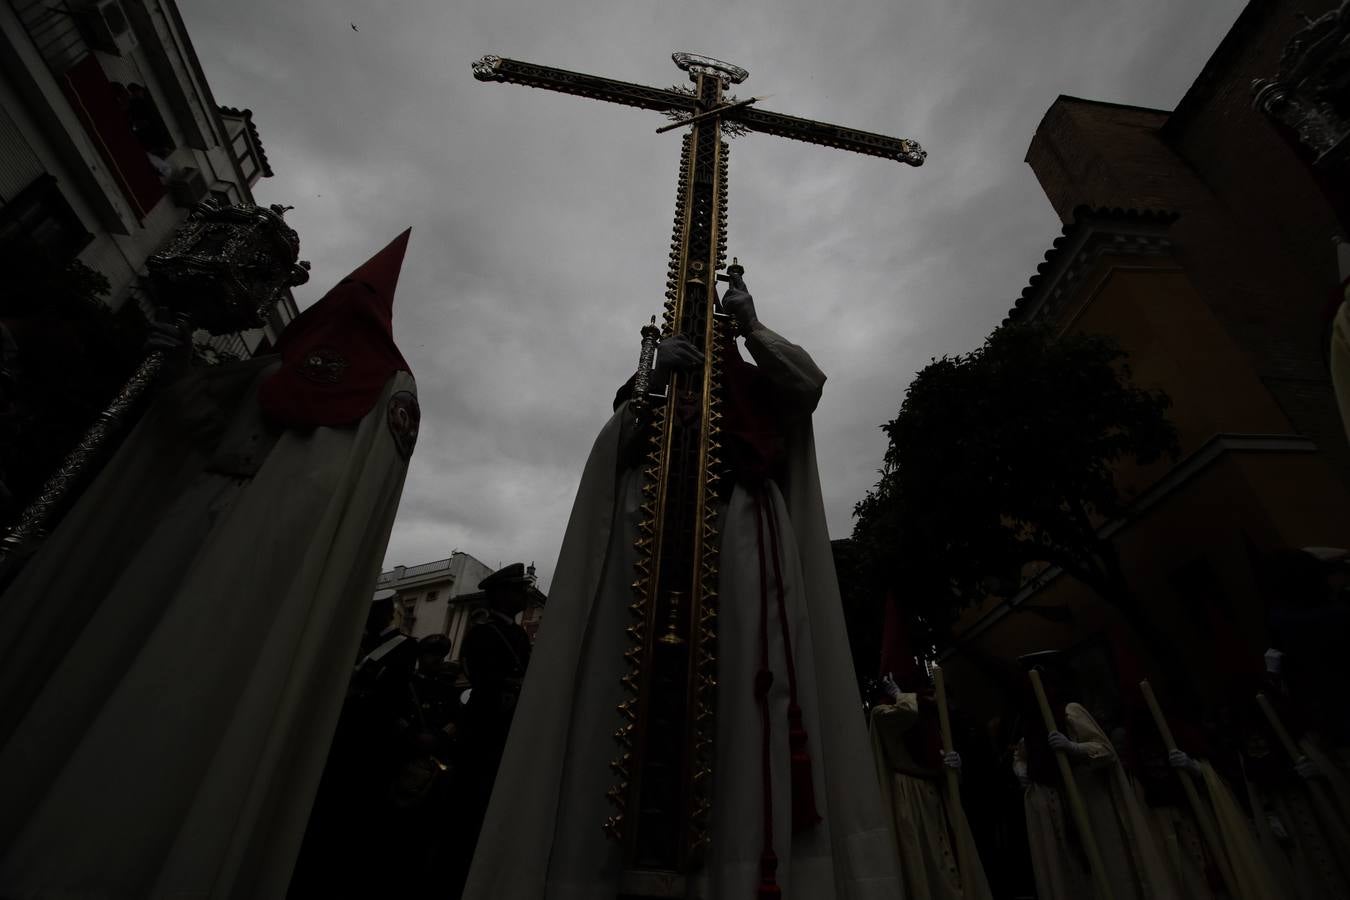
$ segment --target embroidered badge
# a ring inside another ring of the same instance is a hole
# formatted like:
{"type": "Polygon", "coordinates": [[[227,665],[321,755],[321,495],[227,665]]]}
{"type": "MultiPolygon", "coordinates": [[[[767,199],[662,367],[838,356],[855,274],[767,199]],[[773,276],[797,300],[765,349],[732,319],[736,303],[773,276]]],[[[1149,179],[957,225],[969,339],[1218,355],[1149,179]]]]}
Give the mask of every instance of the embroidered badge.
{"type": "Polygon", "coordinates": [[[397,451],[405,462],[410,459],[417,440],[420,422],[420,409],[416,396],[408,391],[398,391],[390,398],[387,419],[389,428],[394,440],[397,451]]]}
{"type": "Polygon", "coordinates": [[[298,370],[300,375],[311,381],[328,384],[336,384],[341,382],[344,374],[350,364],[336,349],[324,346],[317,346],[308,353],[298,370]]]}

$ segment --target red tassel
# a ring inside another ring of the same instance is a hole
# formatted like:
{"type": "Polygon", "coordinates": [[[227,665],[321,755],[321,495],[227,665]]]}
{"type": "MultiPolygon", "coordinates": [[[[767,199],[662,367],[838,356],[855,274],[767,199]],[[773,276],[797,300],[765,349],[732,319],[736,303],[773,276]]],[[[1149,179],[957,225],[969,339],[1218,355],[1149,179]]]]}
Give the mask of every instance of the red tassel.
{"type": "Polygon", "coordinates": [[[793,834],[798,833],[813,827],[823,819],[817,811],[812,773],[812,766],[808,748],[807,735],[802,722],[802,713],[799,706],[793,702],[788,708],[790,756],[791,763],[792,825],[793,834]]]}
{"type": "Polygon", "coordinates": [[[762,853],[760,862],[761,870],[761,881],[757,889],[756,900],[780,900],[782,893],[781,889],[776,882],[776,872],[777,860],[772,848],[766,847],[762,853]]]}

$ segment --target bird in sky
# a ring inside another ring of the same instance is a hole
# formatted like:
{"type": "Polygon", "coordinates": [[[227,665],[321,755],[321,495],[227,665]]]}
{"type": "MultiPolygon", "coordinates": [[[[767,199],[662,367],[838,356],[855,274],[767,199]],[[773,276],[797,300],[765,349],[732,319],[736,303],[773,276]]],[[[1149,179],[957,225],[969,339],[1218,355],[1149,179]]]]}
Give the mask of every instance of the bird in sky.
{"type": "Polygon", "coordinates": [[[349,23],[351,28],[354,32],[358,32],[359,30],[355,24],[353,23],[349,23]]]}

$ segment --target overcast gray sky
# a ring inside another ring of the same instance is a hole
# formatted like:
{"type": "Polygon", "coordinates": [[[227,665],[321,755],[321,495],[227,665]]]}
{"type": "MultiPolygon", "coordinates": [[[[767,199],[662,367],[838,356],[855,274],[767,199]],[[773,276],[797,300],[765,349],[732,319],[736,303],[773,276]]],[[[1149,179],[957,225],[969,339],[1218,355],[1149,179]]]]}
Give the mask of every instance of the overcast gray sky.
{"type": "Polygon", "coordinates": [[[878,426],[895,415],[911,376],[933,356],[970,350],[1001,320],[1061,226],[1022,159],[1039,119],[1059,93],[1159,108],[1173,108],[1243,7],[1241,0],[787,0],[748,2],[613,0],[450,2],[443,0],[178,0],[217,102],[251,109],[276,177],[259,183],[258,201],[288,203],[314,278],[296,294],[302,308],[409,224],[413,230],[395,305],[395,334],[418,379],[424,421],[385,563],[415,565],[462,549],[489,564],[534,560],[548,585],[581,469],[617,386],[635,370],[640,327],[662,302],[679,145],[678,131],[656,136],[660,115],[549,92],[473,80],[469,64],[488,53],[663,87],[686,83],[669,58],[675,49],[702,53],[742,65],[752,74],[736,93],[763,96],[763,108],[918,140],[930,154],[921,169],[757,134],[731,142],[729,253],[739,256],[764,323],[806,347],[830,378],[814,423],[831,535],[848,536],[853,505],[874,482],[886,441],[878,426]]]}

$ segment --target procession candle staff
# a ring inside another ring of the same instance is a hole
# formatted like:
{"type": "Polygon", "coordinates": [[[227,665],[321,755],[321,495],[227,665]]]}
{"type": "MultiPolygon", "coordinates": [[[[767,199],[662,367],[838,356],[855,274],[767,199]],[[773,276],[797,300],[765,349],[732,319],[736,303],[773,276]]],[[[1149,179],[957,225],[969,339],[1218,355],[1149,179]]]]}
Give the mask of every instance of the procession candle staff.
{"type": "MultiPolygon", "coordinates": [[[[802,490],[815,481],[813,455],[795,438],[759,446],[777,466],[788,445],[803,448],[796,461],[812,460],[812,475],[778,479],[755,469],[732,441],[790,426],[803,435],[825,379],[805,352],[759,322],[751,296],[738,275],[719,299],[716,274],[724,265],[727,242],[727,135],[762,132],[920,166],[926,155],[916,142],[773,113],[725,94],[749,76],[743,68],[694,54],[673,55],[693,87],[654,88],[487,55],[472,66],[478,80],[525,85],[667,113],[684,129],[664,305],[655,364],[663,372],[651,397],[636,396],[647,362],[618,402],[630,439],[619,469],[636,459],[633,521],[602,518],[602,527],[633,536],[595,551],[608,567],[577,571],[576,611],[557,600],[561,581],[570,597],[570,571],[557,576],[516,722],[529,721],[529,744],[562,757],[551,781],[523,758],[527,730],[514,728],[501,771],[522,773],[499,782],[483,830],[487,843],[510,796],[539,809],[543,869],[477,854],[465,896],[536,895],[594,851],[601,883],[584,882],[590,897],[610,892],[609,873],[619,864],[625,872],[618,894],[670,895],[686,877],[711,878],[731,897],[745,869],[756,876],[761,896],[776,896],[776,859],[793,854],[785,874],[809,890],[795,832],[804,831],[835,809],[856,806],[850,797],[815,798],[813,769],[867,750],[861,722],[834,716],[859,704],[853,677],[836,677],[835,660],[846,658],[846,641],[828,597],[838,591],[824,575],[829,541],[801,523],[821,502],[802,490]],[[592,670],[593,683],[611,684],[617,693],[595,728],[619,726],[597,778],[589,767],[596,748],[572,746],[576,719],[595,694],[566,694],[567,679],[592,670]],[[623,572],[628,619],[611,644],[609,624],[590,609],[604,572],[623,572]],[[718,601],[729,583],[751,595],[736,610],[758,618],[735,638],[718,623],[735,621],[718,601]],[[571,811],[587,819],[554,828],[571,804],[569,772],[579,772],[600,808],[571,811]],[[738,745],[716,732],[733,719],[754,726],[738,745]],[[797,551],[810,559],[801,569],[806,583],[790,591],[797,551]],[[616,842],[603,852],[586,842],[601,827],[616,842]],[[586,655],[601,646],[613,657],[614,673],[586,655]],[[731,844],[750,835],[763,844],[746,860],[746,848],[731,844]],[[737,355],[738,335],[754,359],[753,366],[737,355]],[[744,749],[754,748],[753,763],[738,771],[744,749]],[[810,608],[809,616],[791,615],[797,603],[810,608]],[[806,694],[828,693],[819,705],[806,694]]],[[[830,846],[805,855],[819,860],[819,884],[847,884],[871,876],[847,872],[852,813],[840,813],[828,829],[830,846]]],[[[569,529],[560,558],[592,549],[569,529]]],[[[820,789],[834,795],[853,775],[831,773],[820,789]]],[[[584,475],[574,518],[593,491],[584,475]]],[[[886,830],[858,825],[879,847],[886,830]]],[[[880,803],[859,799],[867,819],[880,803]]],[[[646,332],[643,359],[651,359],[652,336],[646,332]]],[[[606,431],[591,460],[610,446],[606,431]]]]}
{"type": "MultiPolygon", "coordinates": [[[[1113,900],[1114,894],[1110,883],[1106,878],[1104,864],[1084,802],[1067,755],[1063,749],[1055,749],[1055,756],[1068,799],[1070,808],[1079,832],[1096,883],[1099,900],[1113,900]]],[[[1033,668],[1028,673],[1045,727],[1050,732],[1058,732],[1058,726],[1048,701],[1038,670],[1033,668]]]]}
{"type": "Polygon", "coordinates": [[[920,664],[909,637],[910,627],[893,592],[887,594],[881,635],[880,676],[868,718],[878,785],[889,817],[900,862],[903,896],[933,900],[992,900],[993,894],[959,796],[959,786],[954,775],[963,769],[960,754],[952,748],[950,723],[946,716],[945,684],[938,669],[920,664]]]}
{"type": "MultiPolygon", "coordinates": [[[[952,753],[956,752],[951,729],[944,674],[940,666],[933,664],[932,669],[941,737],[944,753],[952,753]]],[[[961,805],[959,773],[955,769],[945,768],[945,776],[949,807],[957,810],[961,805]]],[[[957,840],[958,865],[963,876],[969,878],[974,867],[971,858],[971,849],[964,840],[957,840]]]]}
{"type": "MultiPolygon", "coordinates": [[[[1220,838],[1212,815],[1200,797],[1190,771],[1178,770],[1178,776],[1205,841],[1214,857],[1230,895],[1236,898],[1245,896],[1234,876],[1233,871],[1220,838]]],[[[1168,754],[1174,754],[1179,748],[1149,682],[1143,679],[1139,685],[1168,754]]]]}
{"type": "MultiPolygon", "coordinates": [[[[1326,792],[1310,781],[1305,781],[1307,789],[1324,827],[1345,859],[1350,859],[1350,834],[1326,792]]],[[[1305,756],[1265,694],[1261,692],[1256,694],[1256,701],[1280,743],[1285,749],[1292,763],[1297,767],[1304,761],[1305,756]]]]}

